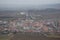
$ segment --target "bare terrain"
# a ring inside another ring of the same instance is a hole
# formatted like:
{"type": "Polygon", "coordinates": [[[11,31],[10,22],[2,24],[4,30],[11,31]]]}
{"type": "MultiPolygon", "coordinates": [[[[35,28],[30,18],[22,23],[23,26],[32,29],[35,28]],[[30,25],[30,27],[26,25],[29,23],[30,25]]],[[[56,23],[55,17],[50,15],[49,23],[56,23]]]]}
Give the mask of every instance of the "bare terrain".
{"type": "Polygon", "coordinates": [[[17,34],[15,34],[13,38],[10,40],[60,40],[60,38],[57,38],[47,37],[41,34],[35,34],[37,33],[33,34],[27,33],[26,34],[22,33],[24,34],[19,33],[17,34]]]}

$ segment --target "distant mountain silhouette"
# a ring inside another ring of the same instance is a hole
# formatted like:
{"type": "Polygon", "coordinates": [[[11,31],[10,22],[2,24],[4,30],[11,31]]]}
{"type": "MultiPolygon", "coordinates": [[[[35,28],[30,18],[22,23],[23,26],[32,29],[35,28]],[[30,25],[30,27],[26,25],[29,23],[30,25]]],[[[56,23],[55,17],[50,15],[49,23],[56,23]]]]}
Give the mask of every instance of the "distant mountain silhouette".
{"type": "Polygon", "coordinates": [[[3,7],[1,8],[0,6],[0,11],[4,10],[22,10],[22,11],[25,10],[23,11],[28,10],[40,10],[49,8],[60,9],[60,3],[56,4],[51,4],[39,5],[40,4],[36,5],[37,4],[33,5],[27,5],[16,7],[12,7],[12,6],[7,8],[7,9],[6,8],[6,5],[3,9],[3,7]]]}
{"type": "Polygon", "coordinates": [[[41,5],[35,6],[30,7],[32,6],[25,7],[25,9],[23,8],[22,10],[18,9],[20,10],[0,10],[0,17],[17,17],[17,13],[20,13],[22,11],[27,12],[28,12],[29,15],[42,15],[48,17],[54,17],[52,18],[56,17],[60,17],[60,4],[51,4],[53,5],[49,4],[51,5],[45,5],[39,6],[41,5]],[[23,9],[24,9],[24,10],[23,11],[23,9]]]}

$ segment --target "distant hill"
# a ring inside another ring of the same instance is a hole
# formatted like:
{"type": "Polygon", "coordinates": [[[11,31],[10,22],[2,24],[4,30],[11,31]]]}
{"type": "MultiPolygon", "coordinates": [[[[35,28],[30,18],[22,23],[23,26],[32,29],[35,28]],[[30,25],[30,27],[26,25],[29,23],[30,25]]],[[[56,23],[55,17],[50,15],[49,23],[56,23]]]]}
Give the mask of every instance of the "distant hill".
{"type": "Polygon", "coordinates": [[[4,7],[0,7],[0,11],[7,10],[12,10],[12,11],[16,10],[14,11],[19,10],[17,11],[22,10],[22,11],[25,10],[23,11],[28,10],[40,10],[49,8],[60,9],[60,3],[56,3],[58,4],[47,4],[39,5],[41,4],[36,5],[38,4],[32,5],[26,5],[22,6],[24,5],[18,7],[16,6],[12,7],[12,6],[7,8],[6,6],[4,7]]]}
{"type": "MultiPolygon", "coordinates": [[[[32,15],[45,15],[54,14],[58,14],[56,15],[60,14],[60,9],[59,9],[47,8],[48,9],[36,10],[29,10],[24,12],[27,12],[32,15]]],[[[17,13],[20,13],[20,11],[11,11],[7,10],[9,11],[0,11],[0,16],[12,16],[12,17],[16,16],[17,13]]]]}
{"type": "Polygon", "coordinates": [[[60,9],[59,9],[47,8],[48,9],[40,10],[29,10],[29,15],[41,15],[47,18],[60,18],[60,9]]]}
{"type": "Polygon", "coordinates": [[[53,14],[60,13],[60,9],[59,9],[47,8],[48,9],[36,10],[28,10],[29,13],[32,14],[47,14],[45,15],[49,14],[53,14]],[[30,13],[30,12],[31,12],[32,13],[30,13]]]}
{"type": "Polygon", "coordinates": [[[6,17],[4,16],[8,17],[11,17],[16,16],[16,12],[18,11],[0,11],[0,17],[4,17],[2,16],[6,17]]]}
{"type": "Polygon", "coordinates": [[[19,14],[21,11],[28,12],[29,15],[41,15],[45,17],[49,17],[54,18],[55,17],[56,19],[56,17],[60,18],[60,4],[48,4],[46,5],[32,5],[31,7],[31,5],[20,8],[19,8],[16,10],[13,9],[9,10],[11,9],[6,10],[2,8],[0,8],[0,17],[17,17],[17,12],[19,14]]]}

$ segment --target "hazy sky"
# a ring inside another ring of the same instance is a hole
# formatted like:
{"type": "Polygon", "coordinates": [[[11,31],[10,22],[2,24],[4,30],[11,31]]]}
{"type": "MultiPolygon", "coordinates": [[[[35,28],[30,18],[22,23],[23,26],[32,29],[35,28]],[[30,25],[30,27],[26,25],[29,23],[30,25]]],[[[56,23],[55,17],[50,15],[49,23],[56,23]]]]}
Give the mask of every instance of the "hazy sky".
{"type": "Polygon", "coordinates": [[[25,4],[25,6],[28,5],[38,5],[49,4],[53,4],[60,3],[60,0],[0,0],[0,8],[11,8],[20,6],[24,6],[25,4]]]}
{"type": "Polygon", "coordinates": [[[49,4],[60,3],[60,0],[0,0],[0,5],[3,4],[21,4],[19,5],[26,4],[49,4]]]}

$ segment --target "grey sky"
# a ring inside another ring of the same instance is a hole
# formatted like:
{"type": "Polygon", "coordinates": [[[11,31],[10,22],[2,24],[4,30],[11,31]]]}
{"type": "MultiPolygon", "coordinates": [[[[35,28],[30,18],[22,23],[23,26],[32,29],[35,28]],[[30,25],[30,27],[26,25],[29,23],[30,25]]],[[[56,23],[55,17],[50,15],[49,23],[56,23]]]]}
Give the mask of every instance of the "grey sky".
{"type": "Polygon", "coordinates": [[[0,5],[3,4],[20,4],[18,5],[27,4],[49,4],[60,3],[60,0],[0,0],[0,5]]]}
{"type": "Polygon", "coordinates": [[[15,5],[15,8],[20,6],[29,5],[38,5],[49,4],[53,4],[60,3],[60,0],[0,0],[0,8],[13,8],[15,5]]]}

